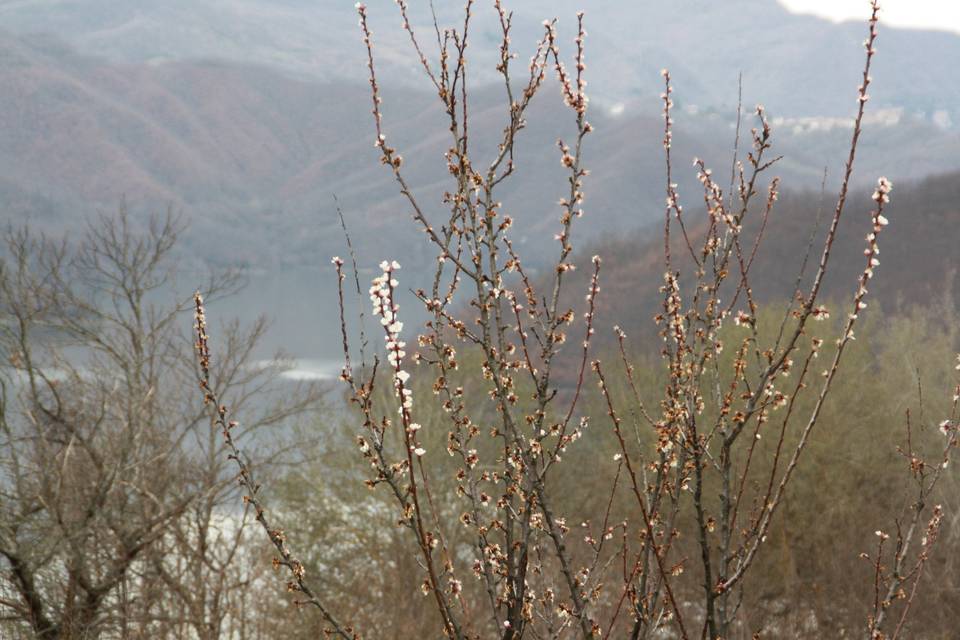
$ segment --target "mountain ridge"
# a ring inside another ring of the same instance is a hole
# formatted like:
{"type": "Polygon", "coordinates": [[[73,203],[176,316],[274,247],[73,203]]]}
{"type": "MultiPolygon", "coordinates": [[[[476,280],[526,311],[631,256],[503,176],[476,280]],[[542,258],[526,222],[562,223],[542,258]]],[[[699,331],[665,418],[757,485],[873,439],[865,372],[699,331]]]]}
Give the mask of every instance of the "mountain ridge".
{"type": "MultiPolygon", "coordinates": [[[[422,236],[408,218],[408,209],[374,150],[369,92],[360,69],[354,82],[292,78],[267,65],[244,65],[221,60],[121,64],[79,52],[54,36],[24,36],[0,31],[0,77],[8,89],[0,98],[0,190],[11,221],[31,220],[54,232],[75,227],[91,215],[125,204],[140,215],[168,207],[181,211],[191,224],[189,252],[201,260],[263,268],[289,268],[324,261],[324,256],[342,251],[342,238],[331,200],[337,194],[362,251],[373,262],[390,255],[425,268],[422,236]]],[[[585,160],[592,173],[587,183],[588,240],[605,231],[631,231],[660,218],[663,195],[660,100],[654,96],[619,115],[597,107],[589,116],[597,132],[586,140],[585,160]]],[[[517,175],[503,186],[502,200],[517,222],[515,238],[522,249],[527,239],[554,234],[563,179],[555,149],[556,137],[569,135],[572,121],[551,81],[531,106],[530,125],[519,141],[517,175]]],[[[857,180],[863,185],[884,173],[897,181],[960,167],[960,131],[940,128],[927,118],[870,102],[857,180]]],[[[415,90],[394,85],[384,88],[385,127],[407,160],[408,180],[433,220],[442,220],[443,154],[449,143],[436,98],[420,83],[415,90]]],[[[775,151],[786,155],[781,165],[785,187],[818,186],[826,165],[832,183],[839,174],[850,118],[806,119],[768,110],[774,122],[775,151]]],[[[676,81],[675,146],[678,165],[698,155],[716,168],[729,167],[735,111],[695,108],[687,100],[691,87],[676,81]]],[[[473,94],[476,151],[489,156],[504,119],[502,88],[475,83],[473,94]]],[[[680,179],[681,194],[697,189],[692,173],[680,179]]],[[[858,74],[851,72],[843,91],[853,97],[858,74]]],[[[531,262],[550,255],[530,242],[531,262]]]]}
{"type": "MultiPolygon", "coordinates": [[[[542,35],[541,20],[557,16],[563,44],[573,37],[576,10],[587,9],[588,55],[594,98],[605,105],[643,101],[660,93],[659,68],[670,66],[679,85],[688,87],[688,101],[705,108],[734,108],[738,72],[745,74],[748,102],[763,101],[772,109],[791,116],[846,116],[855,104],[839,97],[860,64],[859,45],[866,31],[867,3],[862,21],[831,22],[814,16],[793,14],[773,0],[639,2],[627,5],[609,0],[596,0],[585,6],[582,0],[531,0],[506,6],[515,13],[513,44],[525,59],[542,35]]],[[[296,0],[174,0],[163,3],[91,1],[79,5],[69,0],[35,0],[0,4],[0,23],[18,34],[45,32],[56,35],[82,53],[97,55],[115,62],[156,63],[174,60],[218,59],[246,64],[258,63],[301,76],[329,81],[363,77],[365,59],[352,2],[315,4],[296,0]]],[[[877,76],[897,79],[875,93],[881,103],[929,113],[944,108],[960,123],[960,88],[944,81],[960,59],[960,33],[899,28],[881,24],[880,55],[876,63],[877,76]]],[[[399,24],[399,12],[390,0],[368,0],[368,8],[383,78],[400,86],[422,81],[417,61],[399,24]]],[[[479,4],[474,9],[474,77],[484,83],[496,80],[494,69],[499,30],[492,7],[479,4]]],[[[432,20],[426,3],[410,2],[409,14],[429,56],[435,58],[432,20]]],[[[460,3],[437,3],[440,25],[456,25],[463,21],[460,3]]]]}

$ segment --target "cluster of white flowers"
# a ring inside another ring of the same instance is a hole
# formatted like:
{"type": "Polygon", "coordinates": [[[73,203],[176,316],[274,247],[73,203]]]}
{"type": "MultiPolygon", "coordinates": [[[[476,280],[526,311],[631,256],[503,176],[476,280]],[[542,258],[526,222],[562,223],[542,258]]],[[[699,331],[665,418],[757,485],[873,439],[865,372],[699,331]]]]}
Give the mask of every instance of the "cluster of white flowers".
{"type": "MultiPolygon", "coordinates": [[[[727,210],[722,189],[712,178],[712,170],[707,167],[702,159],[694,157],[693,166],[697,169],[697,177],[704,189],[704,195],[707,208],[707,214],[712,221],[718,224],[722,222],[732,231],[739,234],[742,226],[738,224],[735,216],[727,210]]],[[[719,238],[711,236],[706,243],[704,248],[708,253],[713,251],[721,244],[719,238]]],[[[677,217],[682,211],[682,207],[677,206],[677,217]]],[[[676,185],[670,184],[671,191],[675,191],[676,185]]]]}
{"type": "Polygon", "coordinates": [[[378,317],[385,330],[385,345],[387,353],[387,359],[394,372],[394,385],[397,396],[401,398],[401,411],[412,408],[412,391],[404,385],[410,377],[408,372],[401,369],[402,359],[406,354],[404,350],[406,343],[400,340],[400,334],[404,325],[398,318],[399,305],[395,302],[393,292],[399,283],[394,277],[394,272],[400,269],[400,264],[395,261],[389,262],[385,260],[380,265],[383,274],[373,279],[369,290],[374,316],[378,317]]]}
{"type": "Polygon", "coordinates": [[[879,265],[879,248],[877,240],[879,234],[889,222],[882,212],[885,204],[889,202],[889,194],[892,189],[892,183],[884,177],[879,177],[878,185],[871,198],[876,202],[876,207],[871,213],[873,227],[870,233],[866,236],[867,246],[864,251],[867,263],[859,281],[859,285],[854,298],[854,310],[849,316],[850,322],[846,336],[837,341],[855,339],[852,328],[852,322],[858,318],[859,311],[863,310],[867,305],[864,299],[868,291],[866,286],[868,281],[874,276],[874,268],[879,265]]]}
{"type": "Polygon", "coordinates": [[[670,128],[673,122],[670,116],[670,111],[674,104],[670,96],[673,91],[670,81],[670,72],[665,68],[661,70],[661,75],[664,79],[665,85],[665,91],[659,95],[664,104],[663,112],[666,126],[663,142],[664,149],[670,150],[672,142],[672,132],[670,128]]]}
{"type": "Polygon", "coordinates": [[[878,181],[878,186],[871,198],[877,203],[877,208],[872,212],[873,222],[873,230],[868,234],[866,238],[868,245],[864,252],[870,262],[865,272],[868,278],[872,278],[873,274],[873,268],[879,265],[879,259],[876,257],[879,252],[879,248],[877,244],[877,236],[888,223],[887,219],[882,213],[883,204],[889,203],[889,194],[892,189],[892,183],[882,176],[878,181]]]}
{"type": "Polygon", "coordinates": [[[462,582],[459,580],[451,576],[449,579],[450,593],[454,595],[459,595],[462,591],[462,582]]]}
{"type": "Polygon", "coordinates": [[[682,313],[682,302],[678,279],[672,271],[664,272],[665,285],[660,288],[661,293],[665,293],[664,308],[668,327],[666,331],[661,333],[664,341],[668,341],[668,336],[673,339],[676,344],[684,344],[686,339],[686,328],[682,313]]]}
{"type": "Polygon", "coordinates": [[[586,68],[585,61],[584,44],[586,32],[583,26],[583,12],[577,14],[579,27],[577,36],[574,41],[577,46],[575,79],[571,77],[560,57],[559,47],[556,43],[556,25],[554,20],[544,20],[542,24],[545,29],[548,53],[553,55],[557,74],[565,104],[574,109],[581,118],[586,111],[589,99],[585,91],[586,82],[582,75],[586,68]]]}

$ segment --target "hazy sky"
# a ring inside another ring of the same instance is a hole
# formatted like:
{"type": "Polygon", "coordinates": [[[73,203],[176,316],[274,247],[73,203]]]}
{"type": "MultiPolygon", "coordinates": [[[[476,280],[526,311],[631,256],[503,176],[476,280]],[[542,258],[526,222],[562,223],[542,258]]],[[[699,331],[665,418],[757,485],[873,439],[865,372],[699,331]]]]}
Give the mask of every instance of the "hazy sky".
{"type": "MultiPolygon", "coordinates": [[[[881,18],[891,24],[907,27],[945,29],[960,33],[960,3],[955,0],[881,0],[881,18]]],[[[783,5],[793,12],[814,14],[834,20],[857,19],[865,18],[869,12],[869,0],[778,0],[783,5]]]]}

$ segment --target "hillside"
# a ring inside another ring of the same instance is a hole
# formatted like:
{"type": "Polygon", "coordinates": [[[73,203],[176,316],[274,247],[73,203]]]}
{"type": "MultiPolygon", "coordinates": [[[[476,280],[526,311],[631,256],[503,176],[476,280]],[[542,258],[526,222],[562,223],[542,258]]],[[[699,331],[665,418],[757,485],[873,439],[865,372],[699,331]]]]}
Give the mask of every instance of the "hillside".
{"type": "MultiPolygon", "coordinates": [[[[570,0],[525,0],[505,3],[515,13],[514,44],[526,53],[541,35],[541,20],[557,16],[563,43],[572,38],[575,11],[586,9],[590,38],[589,58],[592,96],[602,104],[642,102],[660,93],[659,69],[669,67],[687,92],[683,102],[705,108],[735,107],[737,74],[744,72],[748,105],[762,100],[772,111],[788,116],[846,116],[854,103],[845,92],[859,67],[858,51],[865,32],[862,23],[833,24],[816,18],[791,14],[774,0],[727,0],[723,3],[692,0],[622,2],[570,0]]],[[[286,73],[326,81],[356,80],[364,70],[353,2],[308,2],[304,0],[170,0],[163,2],[92,0],[12,0],[0,4],[0,25],[17,34],[50,33],[85,53],[122,63],[155,63],[212,59],[269,66],[286,73]]],[[[884,28],[875,76],[887,80],[873,92],[879,106],[904,108],[908,113],[923,112],[928,119],[938,109],[955,122],[960,122],[960,87],[948,82],[960,57],[960,38],[953,33],[884,28]]],[[[368,0],[368,5],[385,79],[403,87],[421,81],[392,0],[368,0]]],[[[495,79],[493,70],[499,31],[492,6],[486,2],[474,4],[474,77],[481,84],[495,79]]],[[[410,2],[410,18],[430,44],[433,28],[428,2],[410,2]]],[[[436,2],[440,25],[459,24],[462,19],[462,2],[436,2]]]]}
{"type": "MultiPolygon", "coordinates": [[[[343,243],[332,205],[333,193],[339,196],[351,227],[368,231],[357,235],[362,257],[371,263],[389,254],[416,267],[422,259],[422,237],[412,225],[390,175],[378,163],[372,141],[368,89],[359,83],[294,78],[269,67],[216,62],[122,63],[82,55],[54,38],[0,33],[0,78],[6,88],[0,98],[0,197],[11,222],[31,221],[52,231],[75,228],[94,212],[115,210],[122,201],[136,214],[173,207],[192,224],[185,242],[189,252],[208,261],[271,269],[321,264],[326,256],[341,252],[343,243]]],[[[597,131],[586,143],[586,161],[593,173],[587,185],[589,224],[583,228],[589,239],[605,232],[637,229],[658,218],[662,196],[661,122],[655,97],[639,108],[616,116],[597,109],[590,118],[597,131]]],[[[517,221],[516,241],[554,232],[557,214],[555,205],[563,180],[555,148],[556,137],[569,135],[573,123],[556,98],[556,88],[550,85],[534,104],[519,150],[517,175],[502,188],[501,199],[517,221]]],[[[960,166],[960,132],[944,131],[926,120],[899,112],[872,111],[863,143],[863,177],[883,172],[898,180],[960,166]]],[[[384,92],[386,129],[407,159],[407,177],[427,209],[438,220],[445,177],[442,155],[449,141],[431,94],[393,87],[384,92]]],[[[785,184],[797,187],[818,185],[825,164],[835,176],[849,123],[836,119],[829,128],[783,117],[775,127],[785,184]]],[[[679,112],[674,149],[679,162],[699,155],[718,167],[727,165],[733,138],[733,112],[679,112]]],[[[502,89],[478,86],[474,91],[472,126],[480,153],[490,155],[503,120],[502,89]]],[[[535,264],[543,247],[534,242],[528,257],[535,264]]],[[[680,186],[688,192],[695,187],[691,173],[680,186]]],[[[680,84],[676,94],[681,101],[689,88],[680,84]]]]}
{"type": "MultiPolygon", "coordinates": [[[[878,307],[890,311],[900,310],[913,304],[933,305],[941,302],[954,309],[960,299],[960,279],[957,275],[957,247],[960,243],[960,173],[954,172],[911,183],[895,184],[887,214],[890,223],[880,238],[880,265],[870,288],[871,312],[878,307]]],[[[623,237],[613,237],[588,248],[578,261],[584,268],[578,269],[567,291],[571,303],[579,305],[580,292],[587,289],[589,255],[598,254],[604,258],[598,307],[598,339],[609,347],[614,342],[610,327],[616,323],[635,339],[634,344],[656,345],[653,316],[661,311],[663,295],[658,292],[663,280],[662,239],[634,233],[623,237]]],[[[810,233],[816,227],[821,198],[819,192],[784,191],[769,220],[752,272],[757,301],[785,300],[792,295],[810,233]]],[[[869,192],[856,191],[841,221],[821,299],[845,305],[851,300],[863,263],[864,236],[869,230],[869,192]]],[[[811,262],[816,263],[834,200],[829,192],[823,200],[824,216],[811,262]]],[[[688,198],[688,223],[702,211],[688,198]]],[[[755,237],[756,220],[745,226],[747,237],[755,237]]],[[[804,282],[808,290],[815,266],[809,266],[804,282]]],[[[693,237],[703,233],[702,229],[692,232],[693,237]]],[[[678,246],[674,256],[683,255],[678,246]]]]}

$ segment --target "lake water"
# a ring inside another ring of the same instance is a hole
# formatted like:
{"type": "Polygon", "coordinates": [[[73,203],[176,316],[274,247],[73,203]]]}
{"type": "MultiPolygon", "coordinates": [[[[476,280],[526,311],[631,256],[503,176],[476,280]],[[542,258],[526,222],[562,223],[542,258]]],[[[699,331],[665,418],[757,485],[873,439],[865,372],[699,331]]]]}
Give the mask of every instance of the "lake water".
{"type": "MultiPolygon", "coordinates": [[[[206,310],[211,333],[220,321],[237,318],[246,323],[253,322],[260,314],[269,317],[269,327],[262,341],[254,351],[253,358],[257,361],[271,361],[279,353],[285,354],[292,362],[293,367],[283,375],[290,380],[323,380],[337,378],[343,364],[343,341],[341,331],[336,277],[332,268],[322,269],[300,269],[248,275],[248,285],[235,296],[211,303],[206,310]]],[[[346,318],[348,333],[355,354],[360,340],[360,303],[365,315],[364,321],[369,354],[383,346],[383,332],[380,324],[372,319],[367,291],[369,280],[375,273],[361,274],[362,300],[358,301],[352,278],[345,280],[346,318]]],[[[406,326],[407,342],[426,316],[423,306],[407,289],[399,291],[400,316],[406,326]]],[[[425,284],[401,282],[401,287],[425,284]]]]}
{"type": "MultiPolygon", "coordinates": [[[[339,376],[343,363],[343,343],[335,272],[331,269],[301,269],[248,274],[245,287],[233,296],[208,302],[207,309],[208,330],[214,347],[222,337],[221,324],[237,320],[249,327],[260,315],[268,318],[267,330],[251,353],[250,366],[270,366],[282,357],[285,370],[280,377],[293,381],[317,381],[334,380],[339,376]]],[[[355,285],[345,292],[347,329],[354,355],[357,360],[360,341],[360,305],[362,301],[365,321],[368,357],[382,347],[384,338],[381,324],[372,320],[367,290],[372,273],[360,275],[363,300],[358,302],[355,285]]],[[[185,300],[207,279],[204,275],[180,271],[171,285],[151,294],[151,303],[167,308],[178,300],[185,300]]],[[[405,323],[408,342],[426,316],[422,306],[408,290],[398,290],[401,318],[405,323]]],[[[192,331],[192,314],[184,313],[182,320],[183,331],[192,331]]],[[[68,350],[75,365],[83,368],[83,352],[73,353],[68,350]]],[[[350,277],[345,284],[354,285],[350,277]]]]}

